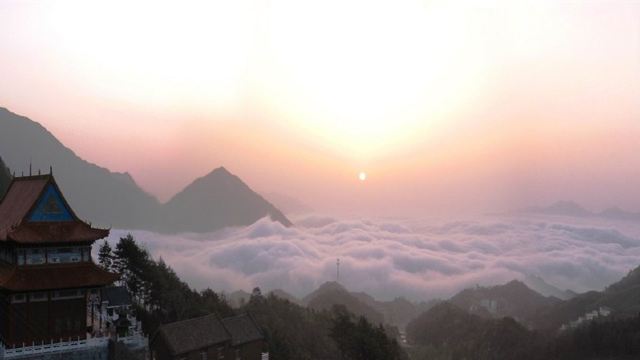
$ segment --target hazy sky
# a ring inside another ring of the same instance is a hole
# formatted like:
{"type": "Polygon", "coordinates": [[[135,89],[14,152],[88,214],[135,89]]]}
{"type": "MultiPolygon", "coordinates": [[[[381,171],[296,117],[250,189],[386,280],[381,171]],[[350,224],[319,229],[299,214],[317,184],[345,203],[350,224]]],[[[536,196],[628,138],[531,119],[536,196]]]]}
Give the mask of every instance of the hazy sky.
{"type": "Polygon", "coordinates": [[[640,1],[354,1],[248,0],[226,1],[5,1],[0,1],[0,105],[40,122],[83,158],[117,171],[128,171],[146,189],[164,200],[201,175],[222,164],[259,191],[283,193],[298,198],[318,210],[395,214],[507,208],[571,198],[595,209],[615,205],[640,211],[640,1]],[[358,181],[360,170],[368,173],[367,181],[358,181]]]}

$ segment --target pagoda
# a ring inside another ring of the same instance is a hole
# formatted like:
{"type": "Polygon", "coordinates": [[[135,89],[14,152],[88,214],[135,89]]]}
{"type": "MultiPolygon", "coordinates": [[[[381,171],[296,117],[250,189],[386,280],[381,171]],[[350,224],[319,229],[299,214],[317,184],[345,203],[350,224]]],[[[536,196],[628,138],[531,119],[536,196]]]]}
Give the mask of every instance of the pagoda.
{"type": "Polygon", "coordinates": [[[88,339],[94,328],[93,306],[99,299],[101,289],[117,280],[118,275],[104,270],[93,262],[91,252],[93,242],[109,236],[109,230],[95,228],[78,218],[63,196],[52,174],[15,177],[0,204],[0,337],[4,348],[10,349],[38,344],[51,344],[88,339]]]}

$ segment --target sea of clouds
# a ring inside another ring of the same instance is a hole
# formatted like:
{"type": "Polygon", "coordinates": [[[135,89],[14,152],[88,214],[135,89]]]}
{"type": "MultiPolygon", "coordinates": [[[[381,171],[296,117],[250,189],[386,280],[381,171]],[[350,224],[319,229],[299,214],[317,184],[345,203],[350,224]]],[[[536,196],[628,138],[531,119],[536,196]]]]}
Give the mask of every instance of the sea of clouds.
{"type": "Polygon", "coordinates": [[[616,281],[640,264],[640,224],[631,222],[539,216],[485,216],[470,220],[451,221],[403,219],[341,219],[319,216],[308,216],[294,220],[296,226],[288,228],[265,218],[246,228],[227,229],[213,233],[168,235],[142,231],[112,230],[109,240],[113,244],[121,237],[130,232],[156,259],[160,257],[192,286],[201,289],[209,287],[227,293],[240,289],[249,291],[257,285],[263,290],[282,289],[301,298],[323,283],[336,279],[336,259],[340,259],[340,282],[352,291],[364,291],[384,301],[401,295],[415,301],[449,297],[464,288],[477,285],[495,285],[522,278],[527,274],[537,275],[561,289],[571,289],[575,291],[599,290],[616,281]]]}

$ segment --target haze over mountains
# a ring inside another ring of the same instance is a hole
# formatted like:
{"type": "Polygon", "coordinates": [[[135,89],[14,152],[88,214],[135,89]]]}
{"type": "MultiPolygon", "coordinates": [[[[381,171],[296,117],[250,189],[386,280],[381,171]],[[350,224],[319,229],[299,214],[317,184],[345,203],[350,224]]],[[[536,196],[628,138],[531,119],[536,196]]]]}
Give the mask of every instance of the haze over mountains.
{"type": "Polygon", "coordinates": [[[575,292],[569,289],[566,290],[562,290],[548,283],[542,278],[539,276],[528,274],[522,280],[526,286],[540,294],[547,297],[551,296],[557,298],[561,300],[567,300],[572,298],[576,296],[575,292]]]}
{"type": "Polygon", "coordinates": [[[29,163],[36,174],[40,168],[46,173],[52,165],[56,179],[68,200],[82,217],[100,225],[131,229],[141,229],[165,232],[201,232],[214,231],[224,227],[249,225],[266,215],[288,227],[291,223],[281,212],[224,168],[216,169],[208,175],[193,182],[166,204],[161,204],[157,199],[140,188],[128,173],[117,173],[82,159],[59,141],[39,123],[0,108],[0,154],[8,167],[18,175],[29,174],[29,163]]]}
{"type": "Polygon", "coordinates": [[[569,201],[559,201],[545,207],[536,206],[528,207],[516,211],[517,213],[550,215],[576,217],[595,217],[616,220],[640,220],[640,213],[626,211],[617,207],[608,208],[599,212],[594,212],[587,209],[575,202],[569,201]]]}
{"type": "MultiPolygon", "coordinates": [[[[433,321],[432,308],[442,303],[447,303],[464,313],[487,319],[513,318],[519,323],[528,328],[554,331],[588,313],[605,306],[611,310],[615,317],[628,317],[636,315],[640,309],[640,268],[639,266],[622,279],[612,284],[602,291],[591,291],[580,294],[572,293],[572,298],[565,299],[544,295],[532,289],[522,281],[514,280],[501,285],[483,287],[479,286],[462,290],[447,300],[435,300],[417,303],[399,297],[391,301],[381,301],[364,292],[352,292],[339,283],[332,281],[326,282],[300,300],[282,289],[269,292],[275,296],[315,310],[329,310],[335,305],[344,306],[349,312],[364,317],[374,324],[383,324],[400,327],[400,329],[422,327],[433,321]]],[[[251,294],[241,290],[230,294],[227,298],[233,306],[238,307],[249,301],[251,294]]],[[[538,282],[544,280],[536,276],[538,282]]]]}
{"type": "Polygon", "coordinates": [[[540,309],[546,308],[562,301],[554,297],[546,297],[527,287],[522,281],[514,280],[502,285],[487,287],[479,287],[466,289],[460,292],[451,298],[449,302],[470,313],[486,317],[492,317],[499,318],[508,316],[518,320],[526,324],[530,324],[540,309]]]}
{"type": "MultiPolygon", "coordinates": [[[[364,317],[375,324],[380,323],[404,328],[406,324],[423,312],[424,312],[440,301],[414,303],[402,297],[398,297],[390,301],[381,301],[364,292],[353,292],[348,290],[342,285],[333,281],[327,281],[300,300],[296,297],[280,289],[272,290],[267,294],[316,310],[329,310],[335,305],[344,306],[349,312],[364,317]]],[[[226,295],[227,301],[234,307],[239,307],[243,304],[249,302],[251,294],[243,290],[239,290],[226,295]]]]}
{"type": "Polygon", "coordinates": [[[640,265],[620,280],[610,285],[601,291],[591,291],[576,295],[569,299],[563,300],[550,296],[546,297],[529,288],[522,282],[515,280],[503,285],[465,289],[451,298],[449,302],[461,309],[474,314],[489,318],[511,317],[532,328],[548,330],[556,330],[586,314],[604,307],[608,308],[616,318],[636,316],[640,310],[640,265]]]}

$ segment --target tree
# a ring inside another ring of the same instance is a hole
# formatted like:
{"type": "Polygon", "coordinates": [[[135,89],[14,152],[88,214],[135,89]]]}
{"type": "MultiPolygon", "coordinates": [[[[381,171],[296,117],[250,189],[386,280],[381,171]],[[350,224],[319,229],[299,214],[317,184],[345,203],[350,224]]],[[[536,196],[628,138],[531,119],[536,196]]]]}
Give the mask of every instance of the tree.
{"type": "Polygon", "coordinates": [[[249,301],[252,302],[260,302],[264,301],[264,296],[263,298],[261,290],[259,287],[255,287],[252,291],[249,301]]]}
{"type": "Polygon", "coordinates": [[[103,244],[100,246],[98,255],[99,263],[103,268],[109,271],[113,271],[113,264],[114,256],[112,252],[112,249],[109,244],[107,240],[104,240],[103,244]]]}
{"type": "Polygon", "coordinates": [[[127,236],[121,238],[117,245],[114,252],[115,258],[113,264],[116,271],[120,273],[124,284],[131,294],[139,301],[143,303],[148,299],[149,286],[145,281],[149,274],[153,263],[147,251],[137,245],[132,235],[128,234],[127,236]]]}
{"type": "Polygon", "coordinates": [[[9,170],[4,163],[1,157],[0,158],[0,199],[2,199],[6,190],[7,190],[12,178],[11,174],[10,174],[9,170]]]}
{"type": "Polygon", "coordinates": [[[222,317],[233,315],[233,311],[222,297],[209,289],[199,292],[191,288],[177,276],[173,269],[164,262],[162,258],[157,261],[153,260],[148,251],[138,245],[132,235],[128,234],[120,239],[113,254],[113,260],[112,267],[121,274],[122,281],[136,303],[136,311],[141,318],[146,331],[151,334],[163,323],[173,322],[215,313],[222,317]]]}
{"type": "Polygon", "coordinates": [[[333,306],[333,320],[329,335],[336,343],[341,355],[341,359],[358,360],[393,360],[406,359],[407,357],[395,339],[390,339],[382,326],[373,326],[366,318],[361,316],[354,321],[354,317],[344,306],[333,306]]]}

